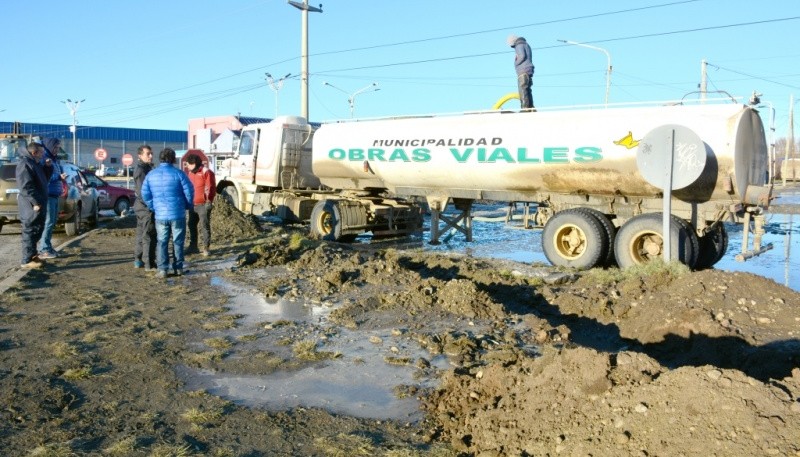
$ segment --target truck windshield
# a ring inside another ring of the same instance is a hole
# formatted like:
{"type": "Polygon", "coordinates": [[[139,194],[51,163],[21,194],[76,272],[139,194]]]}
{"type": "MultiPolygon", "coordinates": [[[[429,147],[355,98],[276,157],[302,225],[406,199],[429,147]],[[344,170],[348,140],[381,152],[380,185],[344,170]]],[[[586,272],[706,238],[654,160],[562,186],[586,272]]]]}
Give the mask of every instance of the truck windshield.
{"type": "Polygon", "coordinates": [[[252,155],[255,143],[255,139],[256,131],[250,130],[246,130],[242,132],[242,133],[239,145],[239,155],[252,155]]]}
{"type": "Polygon", "coordinates": [[[0,160],[7,161],[15,161],[17,157],[17,147],[24,147],[28,144],[24,140],[16,139],[0,139],[0,160]]]}

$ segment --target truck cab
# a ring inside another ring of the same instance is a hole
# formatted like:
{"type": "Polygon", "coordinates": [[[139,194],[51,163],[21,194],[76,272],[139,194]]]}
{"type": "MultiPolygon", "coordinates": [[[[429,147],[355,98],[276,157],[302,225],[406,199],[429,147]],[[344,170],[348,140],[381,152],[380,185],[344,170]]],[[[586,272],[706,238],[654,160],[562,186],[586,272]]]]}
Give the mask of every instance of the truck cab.
{"type": "Polygon", "coordinates": [[[250,124],[242,130],[239,142],[233,157],[223,160],[216,173],[219,193],[244,212],[260,215],[266,212],[274,212],[279,205],[272,201],[273,194],[282,191],[299,191],[317,189],[321,185],[319,180],[311,171],[311,144],[315,128],[300,116],[281,116],[268,123],[250,124]]]}

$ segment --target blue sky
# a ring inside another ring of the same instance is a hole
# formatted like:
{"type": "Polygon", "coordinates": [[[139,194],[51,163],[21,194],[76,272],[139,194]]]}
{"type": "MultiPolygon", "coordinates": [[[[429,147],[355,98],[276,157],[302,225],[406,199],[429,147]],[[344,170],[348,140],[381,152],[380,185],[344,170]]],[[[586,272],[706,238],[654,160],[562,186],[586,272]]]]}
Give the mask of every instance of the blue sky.
{"type": "MultiPolygon", "coordinates": [[[[602,51],[562,44],[559,39],[585,43],[608,50],[613,67],[609,103],[696,98],[703,59],[708,60],[708,89],[746,98],[756,89],[775,106],[777,137],[787,136],[790,93],[800,99],[800,9],[796,0],[626,0],[520,1],[325,0],[322,13],[309,13],[309,111],[312,122],[351,117],[347,96],[375,82],[380,90],[357,95],[354,116],[365,117],[458,112],[488,109],[504,95],[516,91],[512,49],[505,42],[509,33],[526,37],[534,51],[534,102],[540,107],[604,103],[607,57],[602,51]]],[[[4,42],[7,67],[0,77],[0,120],[71,124],[71,117],[62,99],[85,100],[77,113],[79,124],[139,128],[185,129],[189,118],[235,114],[270,117],[276,114],[276,93],[265,82],[265,71],[277,77],[292,73],[278,93],[278,114],[300,114],[300,61],[301,12],[282,0],[113,0],[25,0],[4,4],[4,18],[14,18],[20,26],[4,42]]],[[[517,108],[515,101],[505,107],[517,108]]]]}

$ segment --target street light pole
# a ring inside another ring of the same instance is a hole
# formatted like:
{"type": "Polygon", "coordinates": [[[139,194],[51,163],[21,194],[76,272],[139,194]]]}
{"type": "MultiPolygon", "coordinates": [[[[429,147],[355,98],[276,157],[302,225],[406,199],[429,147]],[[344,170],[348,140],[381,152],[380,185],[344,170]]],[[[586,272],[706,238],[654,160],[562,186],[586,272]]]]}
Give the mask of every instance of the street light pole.
{"type": "Polygon", "coordinates": [[[355,100],[356,96],[362,93],[366,92],[377,91],[381,89],[377,87],[377,83],[374,82],[356,91],[351,94],[342,89],[327,82],[324,82],[323,85],[327,85],[348,95],[348,101],[350,109],[350,118],[352,119],[354,116],[355,100]]]}
{"type": "Polygon", "coordinates": [[[77,120],[76,115],[80,105],[85,99],[78,101],[73,101],[70,99],[66,99],[66,101],[60,101],[66,105],[72,117],[72,125],[69,127],[73,137],[73,163],[79,166],[77,155],[77,142],[76,138],[77,124],[77,120]]]}
{"type": "Polygon", "coordinates": [[[308,0],[303,0],[303,3],[291,0],[287,0],[289,4],[301,10],[302,11],[301,26],[301,91],[301,116],[308,120],[309,118],[308,95],[308,11],[322,13],[322,5],[320,4],[319,8],[313,7],[308,5],[308,0]]]}
{"type": "Polygon", "coordinates": [[[610,89],[612,68],[611,59],[610,53],[606,50],[602,48],[582,43],[566,40],[559,39],[558,41],[563,43],[587,48],[592,49],[603,52],[607,58],[606,84],[605,101],[605,105],[607,108],[608,102],[610,89]]]}
{"type": "Polygon", "coordinates": [[[278,93],[283,86],[284,81],[291,76],[291,73],[287,74],[276,81],[273,78],[269,72],[265,73],[268,83],[270,87],[275,93],[275,118],[279,117],[278,116],[279,110],[279,98],[278,100],[279,95],[278,93]]]}

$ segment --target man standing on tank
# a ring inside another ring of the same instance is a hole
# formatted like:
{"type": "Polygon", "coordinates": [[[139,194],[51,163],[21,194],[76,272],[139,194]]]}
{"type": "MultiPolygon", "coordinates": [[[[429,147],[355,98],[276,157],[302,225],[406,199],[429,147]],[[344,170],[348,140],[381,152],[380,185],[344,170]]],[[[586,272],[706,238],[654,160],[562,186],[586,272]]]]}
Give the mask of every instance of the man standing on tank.
{"type": "Polygon", "coordinates": [[[135,253],[134,268],[144,268],[146,272],[156,268],[156,234],[154,214],[144,202],[141,191],[146,175],[154,168],[152,148],[148,145],[143,145],[138,147],[138,160],[132,176],[135,183],[135,202],[133,206],[137,221],[135,240],[135,253]]]}
{"type": "Polygon", "coordinates": [[[535,110],[532,98],[532,93],[531,89],[532,83],[532,77],[534,73],[534,66],[532,63],[532,51],[525,38],[514,35],[509,35],[507,42],[515,51],[515,57],[514,64],[517,76],[520,103],[523,110],[535,110]]]}
{"type": "Polygon", "coordinates": [[[173,243],[174,258],[171,266],[175,275],[182,276],[184,265],[184,246],[186,231],[186,211],[193,209],[194,191],[193,186],[186,174],[174,166],[176,155],[174,149],[166,148],[160,152],[159,158],[160,164],[145,177],[141,191],[143,201],[148,208],[154,211],[157,236],[157,242],[158,276],[164,278],[168,275],[168,271],[170,267],[168,244],[171,236],[173,243]]]}

